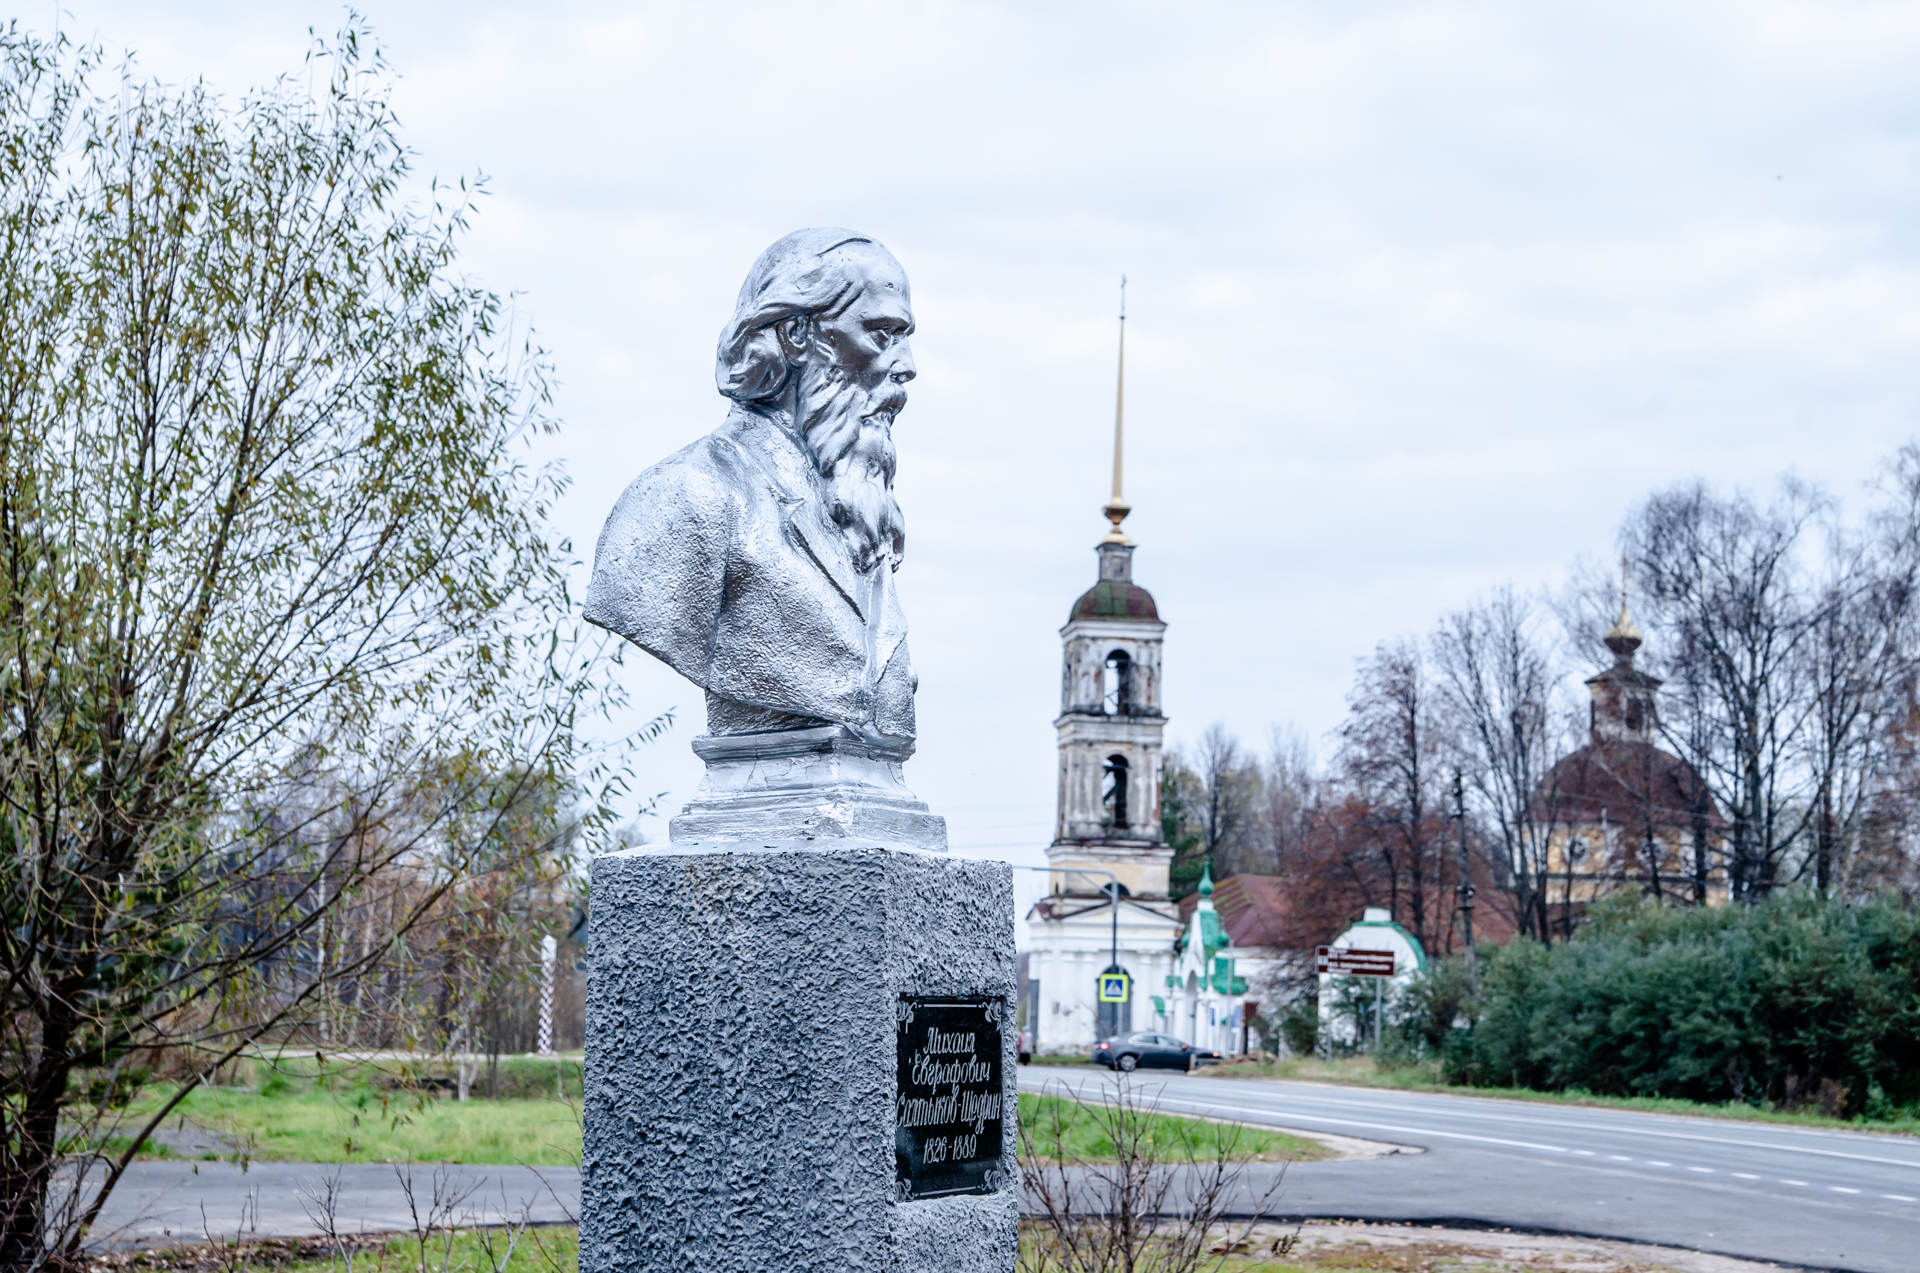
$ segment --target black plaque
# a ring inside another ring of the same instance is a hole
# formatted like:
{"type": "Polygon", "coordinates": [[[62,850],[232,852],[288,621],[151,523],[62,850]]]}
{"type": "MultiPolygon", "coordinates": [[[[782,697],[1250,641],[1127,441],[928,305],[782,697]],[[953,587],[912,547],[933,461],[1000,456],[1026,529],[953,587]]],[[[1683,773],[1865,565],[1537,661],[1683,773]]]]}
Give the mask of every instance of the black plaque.
{"type": "Polygon", "coordinates": [[[899,1196],[902,1201],[960,1194],[991,1194],[1003,1187],[1004,1103],[1001,1024],[1005,1003],[996,997],[902,996],[898,1000],[896,1127],[896,1161],[899,1196]]]}

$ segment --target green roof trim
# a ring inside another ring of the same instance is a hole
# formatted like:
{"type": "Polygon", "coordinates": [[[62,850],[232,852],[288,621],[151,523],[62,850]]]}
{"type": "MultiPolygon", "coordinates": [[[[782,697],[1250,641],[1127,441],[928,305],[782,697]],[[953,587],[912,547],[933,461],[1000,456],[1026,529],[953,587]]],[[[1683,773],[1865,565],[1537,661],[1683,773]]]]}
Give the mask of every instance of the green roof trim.
{"type": "Polygon", "coordinates": [[[1161,1015],[1166,1015],[1166,1003],[1162,996],[1158,995],[1150,995],[1157,1013],[1161,1015]]]}
{"type": "Polygon", "coordinates": [[[1201,920],[1202,943],[1208,956],[1214,951],[1227,948],[1230,944],[1230,939],[1217,912],[1209,909],[1196,912],[1201,920]]]}
{"type": "Polygon", "coordinates": [[[1404,936],[1414,952],[1416,960],[1416,970],[1423,972],[1427,970],[1428,962],[1424,947],[1417,937],[1396,922],[1358,921],[1349,928],[1385,928],[1394,930],[1404,936]]]}
{"type": "Polygon", "coordinates": [[[1223,956],[1212,959],[1212,973],[1208,980],[1213,990],[1217,993],[1225,995],[1245,994],[1249,986],[1245,979],[1234,975],[1235,959],[1223,956]]]}

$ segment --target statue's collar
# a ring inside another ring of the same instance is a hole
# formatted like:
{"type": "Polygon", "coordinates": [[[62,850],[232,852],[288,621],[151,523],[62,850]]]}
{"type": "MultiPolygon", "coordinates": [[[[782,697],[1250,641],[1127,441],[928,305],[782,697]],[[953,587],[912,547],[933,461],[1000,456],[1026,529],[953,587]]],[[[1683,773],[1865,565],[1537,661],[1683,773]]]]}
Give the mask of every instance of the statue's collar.
{"type": "Polygon", "coordinates": [[[729,414],[725,427],[735,434],[742,446],[765,463],[781,492],[783,504],[819,501],[821,492],[818,470],[804,441],[784,422],[736,403],[729,414]]]}
{"type": "MultiPolygon", "coordinates": [[[[840,533],[827,519],[822,480],[807,447],[783,422],[736,404],[724,427],[733,433],[742,451],[758,460],[769,477],[788,531],[864,622],[870,618],[870,589],[856,572],[840,533]]],[[[874,569],[888,574],[886,563],[880,563],[874,569]]]]}

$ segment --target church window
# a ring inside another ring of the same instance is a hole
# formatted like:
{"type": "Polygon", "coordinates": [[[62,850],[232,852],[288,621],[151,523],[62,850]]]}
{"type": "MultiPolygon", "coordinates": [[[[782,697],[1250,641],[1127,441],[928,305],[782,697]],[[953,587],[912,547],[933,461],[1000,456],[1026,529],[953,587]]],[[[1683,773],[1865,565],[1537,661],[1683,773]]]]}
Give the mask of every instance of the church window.
{"type": "Polygon", "coordinates": [[[1638,698],[1628,700],[1626,711],[1626,725],[1629,730],[1637,732],[1642,730],[1644,726],[1644,705],[1638,698]]]}
{"type": "Polygon", "coordinates": [[[1104,768],[1107,784],[1103,800],[1106,809],[1108,825],[1117,830],[1126,829],[1129,825],[1127,802],[1130,768],[1127,758],[1123,755],[1116,754],[1108,757],[1104,768]]]}
{"type": "Polygon", "coordinates": [[[1114,715],[1130,715],[1132,711],[1132,660],[1125,651],[1115,650],[1109,654],[1105,662],[1105,712],[1114,715]]]}

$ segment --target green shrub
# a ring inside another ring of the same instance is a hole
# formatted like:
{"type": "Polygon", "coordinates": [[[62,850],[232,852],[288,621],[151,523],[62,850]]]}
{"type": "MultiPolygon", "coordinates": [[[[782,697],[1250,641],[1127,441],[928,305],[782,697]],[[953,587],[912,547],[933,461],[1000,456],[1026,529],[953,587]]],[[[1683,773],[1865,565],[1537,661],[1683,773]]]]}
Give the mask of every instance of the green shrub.
{"type": "Polygon", "coordinates": [[[1443,1049],[1447,1073],[1454,1081],[1553,1090],[1580,1088],[1602,1095],[1675,1097],[1705,1102],[1818,1108],[1846,1117],[1866,1112],[1869,1102],[1893,1109],[1920,1101],[1920,921],[1896,899],[1886,897],[1858,907],[1787,892],[1751,908],[1683,909],[1625,898],[1602,904],[1573,943],[1547,948],[1520,938],[1482,959],[1481,1001],[1469,1041],[1443,1049]]]}
{"type": "Polygon", "coordinates": [[[1279,1031],[1288,1051],[1297,1056],[1313,1056],[1317,1052],[1319,1026],[1317,1005],[1310,1001],[1297,1001],[1289,1006],[1280,1018],[1279,1031]]]}
{"type": "Polygon", "coordinates": [[[487,1070],[483,1062],[476,1088],[477,1095],[490,1095],[497,1099],[531,1099],[550,1098],[561,1095],[577,1099],[584,1096],[583,1061],[576,1059],[555,1060],[524,1057],[501,1059],[492,1093],[486,1091],[487,1070]]]}

